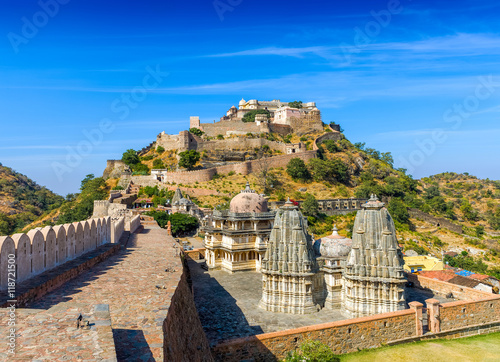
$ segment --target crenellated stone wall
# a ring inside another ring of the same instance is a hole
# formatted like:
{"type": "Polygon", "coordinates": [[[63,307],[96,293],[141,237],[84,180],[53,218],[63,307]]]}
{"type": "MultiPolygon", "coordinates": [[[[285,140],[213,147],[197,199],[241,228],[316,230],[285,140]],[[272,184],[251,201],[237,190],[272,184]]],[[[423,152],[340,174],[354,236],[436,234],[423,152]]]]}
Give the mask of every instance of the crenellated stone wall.
{"type": "MultiPolygon", "coordinates": [[[[165,182],[171,182],[187,184],[198,182],[210,181],[215,174],[227,174],[232,171],[243,175],[247,175],[255,171],[258,171],[262,165],[269,168],[281,167],[285,167],[292,158],[300,158],[306,162],[311,159],[316,157],[316,151],[305,151],[305,152],[265,158],[220,166],[199,170],[175,172],[167,172],[165,179],[165,182]]],[[[132,180],[137,184],[141,184],[141,180],[138,178],[147,178],[144,176],[132,176],[132,180]]]]}
{"type": "Polygon", "coordinates": [[[33,229],[26,234],[22,233],[4,237],[0,237],[0,289],[5,290],[8,285],[8,264],[15,260],[17,274],[15,278],[17,283],[22,282],[60,265],[81,255],[94,250],[104,244],[117,241],[123,232],[123,218],[114,223],[108,216],[69,224],[65,224],[52,227],[48,226],[42,229],[33,229]]]}
{"type": "Polygon", "coordinates": [[[134,233],[140,226],[141,224],[141,220],[140,215],[136,215],[131,219],[129,229],[130,233],[134,233]]]}

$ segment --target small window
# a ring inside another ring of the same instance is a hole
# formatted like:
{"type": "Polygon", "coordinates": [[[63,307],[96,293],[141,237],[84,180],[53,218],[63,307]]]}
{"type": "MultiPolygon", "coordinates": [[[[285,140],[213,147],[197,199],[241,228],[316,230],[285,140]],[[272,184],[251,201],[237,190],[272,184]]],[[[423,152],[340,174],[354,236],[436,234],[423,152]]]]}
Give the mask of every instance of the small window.
{"type": "Polygon", "coordinates": [[[418,268],[417,271],[422,271],[422,268],[418,268]]]}

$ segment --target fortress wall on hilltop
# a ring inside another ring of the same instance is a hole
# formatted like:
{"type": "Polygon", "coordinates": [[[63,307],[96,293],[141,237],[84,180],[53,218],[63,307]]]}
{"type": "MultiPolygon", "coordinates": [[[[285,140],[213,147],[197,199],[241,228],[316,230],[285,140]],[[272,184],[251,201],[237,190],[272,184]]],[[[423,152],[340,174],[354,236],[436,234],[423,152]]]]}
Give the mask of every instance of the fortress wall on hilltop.
{"type": "Polygon", "coordinates": [[[56,267],[81,255],[94,250],[104,244],[112,242],[114,237],[120,237],[123,232],[122,227],[124,221],[123,217],[115,223],[108,217],[101,217],[73,223],[60,225],[52,227],[48,226],[42,229],[34,229],[25,234],[23,233],[15,234],[10,237],[0,237],[0,290],[6,290],[8,286],[8,265],[14,263],[17,271],[16,283],[20,283],[56,267]]]}
{"type": "Polygon", "coordinates": [[[327,140],[331,140],[338,141],[342,139],[342,134],[338,131],[332,129],[331,126],[332,132],[328,132],[325,134],[317,138],[314,143],[315,149],[318,149],[319,145],[323,142],[327,140]]]}
{"type": "MultiPolygon", "coordinates": [[[[252,160],[239,163],[220,166],[200,170],[177,172],[167,172],[165,182],[185,183],[189,184],[190,183],[210,181],[215,174],[227,174],[232,171],[243,175],[247,175],[253,172],[258,172],[261,167],[275,168],[278,167],[285,167],[292,158],[301,158],[306,162],[311,159],[316,157],[316,151],[306,151],[306,152],[270,157],[256,160],[252,160]]],[[[135,183],[139,184],[139,181],[134,180],[135,183]]]]}
{"type": "Polygon", "coordinates": [[[230,138],[223,140],[216,140],[204,141],[198,145],[197,151],[211,151],[222,150],[241,151],[250,149],[261,148],[265,145],[269,146],[270,149],[286,153],[286,144],[282,142],[271,141],[263,138],[237,138],[230,138]]]}
{"type": "Polygon", "coordinates": [[[207,135],[211,137],[215,137],[221,133],[225,137],[228,131],[236,132],[234,134],[260,133],[264,130],[254,122],[244,122],[240,120],[222,120],[214,123],[201,123],[200,127],[207,135]]]}

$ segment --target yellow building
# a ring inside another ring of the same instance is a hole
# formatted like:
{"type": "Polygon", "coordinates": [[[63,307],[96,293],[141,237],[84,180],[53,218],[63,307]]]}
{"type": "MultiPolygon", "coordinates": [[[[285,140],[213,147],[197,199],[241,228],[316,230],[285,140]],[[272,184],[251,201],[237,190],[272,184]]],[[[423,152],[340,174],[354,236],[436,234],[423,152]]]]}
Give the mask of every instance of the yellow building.
{"type": "Polygon", "coordinates": [[[422,271],[434,271],[443,270],[444,266],[443,261],[435,257],[429,256],[420,255],[416,256],[404,256],[404,270],[407,272],[414,273],[422,271]]]}

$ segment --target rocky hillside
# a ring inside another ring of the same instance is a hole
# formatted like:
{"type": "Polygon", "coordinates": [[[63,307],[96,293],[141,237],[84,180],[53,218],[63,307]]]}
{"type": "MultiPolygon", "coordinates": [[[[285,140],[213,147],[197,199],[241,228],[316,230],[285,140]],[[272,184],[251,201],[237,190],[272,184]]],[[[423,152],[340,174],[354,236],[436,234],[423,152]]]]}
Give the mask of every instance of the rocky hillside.
{"type": "Polygon", "coordinates": [[[0,235],[6,235],[11,234],[24,228],[28,224],[41,217],[46,213],[59,207],[64,202],[64,198],[37,184],[26,176],[0,164],[0,235]]]}

